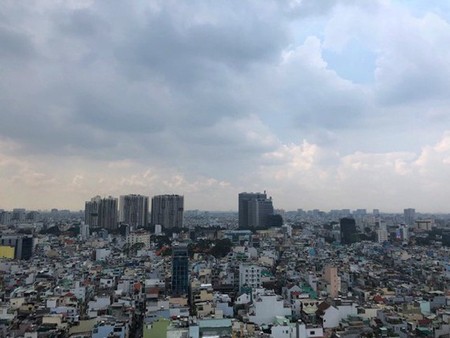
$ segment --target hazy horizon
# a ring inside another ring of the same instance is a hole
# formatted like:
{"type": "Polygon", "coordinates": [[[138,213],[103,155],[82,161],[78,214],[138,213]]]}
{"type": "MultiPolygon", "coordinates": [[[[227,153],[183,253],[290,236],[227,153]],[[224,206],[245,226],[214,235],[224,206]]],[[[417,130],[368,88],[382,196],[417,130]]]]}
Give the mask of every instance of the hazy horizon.
{"type": "MultiPolygon", "coordinates": [[[[381,210],[378,208],[354,208],[350,207],[338,208],[324,209],[316,208],[306,209],[301,207],[294,209],[286,209],[282,207],[274,205],[275,211],[279,210],[283,210],[285,212],[296,212],[300,209],[306,212],[315,210],[316,209],[322,212],[329,212],[337,210],[342,210],[349,209],[351,213],[359,209],[365,209],[368,215],[372,214],[374,209],[378,209],[380,214],[403,214],[404,210],[409,208],[407,207],[397,210],[381,210]]],[[[84,212],[84,202],[81,208],[73,209],[61,207],[60,208],[54,207],[49,208],[45,209],[37,209],[29,208],[22,206],[17,206],[8,209],[0,208],[6,211],[11,211],[14,209],[24,209],[28,211],[49,212],[53,209],[57,209],[58,211],[67,210],[71,212],[84,212]]],[[[189,212],[196,211],[200,212],[223,213],[238,213],[237,204],[235,209],[224,209],[222,210],[218,209],[214,210],[193,208],[184,208],[184,212],[189,212]]],[[[416,215],[419,214],[426,214],[445,215],[450,214],[450,211],[435,211],[437,212],[429,211],[417,210],[416,208],[410,207],[415,210],[416,215]]],[[[149,197],[149,204],[153,196],[147,195],[142,195],[149,197]]],[[[151,205],[149,205],[149,213],[151,212],[151,205]]],[[[110,196],[112,197],[119,198],[120,196],[110,196]]],[[[108,196],[99,196],[103,197],[110,197],[108,196]]],[[[85,202],[89,200],[88,198],[85,202]]],[[[186,203],[186,197],[185,200],[186,203]]]]}

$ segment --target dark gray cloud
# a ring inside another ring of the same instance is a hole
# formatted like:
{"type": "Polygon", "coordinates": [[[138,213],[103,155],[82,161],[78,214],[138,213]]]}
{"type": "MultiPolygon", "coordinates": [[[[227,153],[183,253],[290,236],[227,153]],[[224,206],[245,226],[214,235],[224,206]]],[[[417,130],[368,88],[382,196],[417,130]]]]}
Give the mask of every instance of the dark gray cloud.
{"type": "Polygon", "coordinates": [[[0,59],[4,60],[13,61],[11,60],[19,61],[25,59],[29,59],[35,52],[34,46],[29,36],[23,32],[17,31],[12,27],[8,27],[0,24],[0,44],[2,48],[0,50],[0,59]]]}
{"type": "Polygon", "coordinates": [[[163,130],[166,124],[162,115],[163,109],[155,100],[145,96],[145,91],[135,92],[129,92],[121,85],[118,89],[113,86],[110,90],[102,91],[95,88],[89,88],[93,91],[79,91],[74,98],[75,102],[73,106],[73,121],[77,125],[88,125],[112,133],[122,132],[135,133],[155,133],[163,130]]]}
{"type": "Polygon", "coordinates": [[[154,17],[150,16],[144,27],[137,27],[128,31],[126,41],[117,48],[119,60],[126,65],[140,67],[141,71],[147,70],[151,73],[156,73],[164,78],[177,81],[173,84],[203,80],[207,75],[214,76],[210,71],[214,66],[223,66],[233,69],[240,70],[255,62],[276,58],[281,49],[286,41],[285,31],[273,22],[258,20],[251,11],[244,16],[230,21],[225,14],[220,23],[195,23],[185,28],[180,28],[179,23],[174,20],[166,10],[154,17]]]}
{"type": "Polygon", "coordinates": [[[93,10],[88,8],[80,8],[82,9],[66,10],[62,10],[62,12],[54,13],[52,20],[56,30],[58,31],[61,36],[75,37],[82,39],[92,39],[101,35],[105,35],[111,27],[113,23],[104,21],[101,15],[100,15],[93,10]]]}
{"type": "MultiPolygon", "coordinates": [[[[235,133],[244,133],[246,129],[222,131],[220,127],[223,117],[245,118],[250,114],[248,98],[242,98],[239,91],[241,80],[255,63],[274,62],[288,39],[285,25],[272,16],[261,16],[256,4],[249,3],[233,8],[223,5],[223,10],[204,8],[199,4],[186,7],[181,14],[178,5],[160,3],[158,9],[113,5],[98,2],[89,7],[72,9],[61,5],[49,6],[43,15],[30,21],[34,31],[33,40],[23,33],[25,26],[15,27],[16,33],[5,40],[4,46],[15,43],[17,47],[9,49],[11,53],[22,53],[32,59],[32,52],[40,54],[30,63],[28,75],[18,70],[10,72],[1,85],[8,87],[8,80],[14,81],[14,88],[1,94],[8,120],[1,128],[2,134],[24,144],[24,151],[76,154],[115,158],[145,156],[155,156],[162,161],[175,157],[209,157],[221,152],[226,156],[238,156],[237,148],[247,157],[253,149],[255,157],[261,149],[257,144],[258,140],[249,140],[235,133]],[[224,151],[214,152],[213,144],[224,151]],[[217,131],[212,136],[208,126],[217,131]]],[[[23,9],[22,15],[32,18],[32,12],[23,9]]]]}

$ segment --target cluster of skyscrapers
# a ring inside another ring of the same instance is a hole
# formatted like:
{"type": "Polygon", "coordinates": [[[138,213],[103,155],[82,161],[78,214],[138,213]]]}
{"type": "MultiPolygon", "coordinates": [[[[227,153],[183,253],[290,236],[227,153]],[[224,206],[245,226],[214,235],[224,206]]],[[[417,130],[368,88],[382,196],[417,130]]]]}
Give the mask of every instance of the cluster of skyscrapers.
{"type": "MultiPolygon", "coordinates": [[[[161,225],[164,229],[177,228],[183,227],[184,197],[180,195],[160,195],[154,196],[151,200],[151,212],[149,216],[149,197],[141,195],[131,194],[122,196],[118,199],[111,196],[103,198],[99,196],[95,196],[89,201],[85,201],[85,223],[91,227],[99,227],[110,230],[117,229],[120,224],[126,224],[134,228],[145,227],[150,224],[153,225],[161,225]]],[[[249,193],[243,192],[239,194],[238,204],[239,212],[239,228],[244,229],[248,229],[265,228],[273,225],[274,217],[274,210],[271,197],[268,198],[266,192],[262,193],[249,193]]]]}
{"type": "MultiPolygon", "coordinates": [[[[93,197],[90,201],[85,201],[85,223],[92,227],[99,227],[110,230],[117,229],[119,224],[125,224],[134,228],[145,227],[149,225],[149,197],[141,195],[131,194],[122,196],[118,199],[110,196],[105,198],[98,196],[93,197]]],[[[160,225],[166,229],[169,228],[182,227],[183,223],[184,197],[179,195],[157,195],[152,198],[151,205],[151,225],[160,225]]]]}

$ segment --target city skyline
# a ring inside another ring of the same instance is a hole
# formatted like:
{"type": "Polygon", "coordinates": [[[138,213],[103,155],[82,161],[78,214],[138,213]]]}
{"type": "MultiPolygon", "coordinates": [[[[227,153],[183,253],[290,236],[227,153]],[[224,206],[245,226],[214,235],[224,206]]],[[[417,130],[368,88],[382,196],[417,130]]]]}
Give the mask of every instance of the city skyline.
{"type": "MultiPolygon", "coordinates": [[[[243,208],[242,201],[242,197],[251,196],[270,202],[271,213],[282,211],[285,212],[307,211],[334,212],[339,211],[358,216],[369,214],[377,216],[381,214],[403,214],[406,219],[410,220],[415,218],[415,214],[434,214],[439,215],[450,214],[450,211],[444,211],[432,212],[424,210],[417,210],[408,206],[400,210],[389,209],[387,210],[381,210],[378,208],[359,208],[346,206],[342,208],[321,209],[316,207],[310,208],[299,207],[291,209],[287,209],[282,206],[273,206],[272,196],[267,197],[267,191],[262,192],[239,192],[237,196],[235,209],[210,209],[188,208],[180,208],[184,211],[217,212],[236,212],[238,215],[243,208]]],[[[21,206],[8,209],[0,207],[0,211],[7,211],[11,213],[18,212],[49,212],[58,211],[85,212],[90,209],[97,210],[100,201],[112,199],[116,200],[117,208],[117,218],[119,223],[124,221],[123,209],[126,198],[142,200],[140,206],[135,205],[136,210],[143,208],[148,210],[148,215],[151,215],[151,211],[153,202],[161,198],[180,198],[182,206],[184,203],[184,195],[175,194],[149,195],[130,193],[125,195],[115,196],[97,195],[84,202],[84,208],[77,209],[59,208],[52,207],[47,209],[38,209],[28,208],[21,206]],[[147,200],[147,203],[142,202],[147,200]]],[[[144,217],[145,212],[138,217],[144,217]]],[[[240,215],[239,222],[242,222],[240,215]]]]}
{"type": "MultiPolygon", "coordinates": [[[[381,210],[378,208],[352,208],[350,207],[325,209],[315,208],[302,208],[286,209],[281,206],[274,207],[272,201],[272,196],[267,197],[267,191],[262,192],[240,192],[237,196],[237,204],[235,209],[221,210],[215,210],[186,208],[182,207],[183,212],[191,212],[195,211],[202,212],[233,212],[237,214],[243,209],[242,204],[241,197],[246,195],[267,200],[271,205],[271,212],[274,216],[276,212],[323,212],[328,213],[341,212],[356,216],[373,215],[378,217],[382,214],[394,214],[403,215],[405,219],[412,220],[416,218],[416,214],[432,214],[441,215],[450,214],[450,212],[429,212],[410,207],[399,210],[381,210]]],[[[121,205],[123,206],[124,198],[136,198],[148,200],[148,215],[151,215],[152,200],[156,200],[162,198],[180,198],[182,206],[185,203],[184,195],[173,194],[153,195],[155,196],[136,194],[131,193],[126,195],[114,196],[105,196],[97,195],[84,202],[84,208],[78,209],[57,208],[43,209],[35,209],[16,207],[10,209],[0,208],[0,211],[9,211],[11,214],[21,212],[25,218],[25,212],[61,212],[65,211],[72,212],[84,212],[87,218],[86,210],[97,210],[99,202],[103,199],[114,199],[118,201],[117,206],[117,218],[119,223],[124,221],[124,217],[120,215],[123,211],[121,205]]],[[[137,214],[142,211],[133,210],[137,214]]],[[[139,217],[145,217],[141,213],[139,217]]]]}
{"type": "Polygon", "coordinates": [[[54,2],[42,0],[33,4],[7,0],[1,4],[2,22],[0,29],[0,209],[26,208],[32,210],[59,209],[82,210],[84,201],[99,194],[103,196],[180,194],[186,197],[185,209],[216,210],[237,210],[237,193],[244,191],[268,191],[274,200],[274,207],[286,210],[364,208],[393,212],[412,207],[422,212],[439,213],[450,212],[447,194],[450,188],[450,98],[447,94],[450,86],[450,4],[434,0],[425,2],[384,0],[362,1],[280,1],[198,2],[146,1],[124,5],[119,2],[79,1],[54,2]]]}

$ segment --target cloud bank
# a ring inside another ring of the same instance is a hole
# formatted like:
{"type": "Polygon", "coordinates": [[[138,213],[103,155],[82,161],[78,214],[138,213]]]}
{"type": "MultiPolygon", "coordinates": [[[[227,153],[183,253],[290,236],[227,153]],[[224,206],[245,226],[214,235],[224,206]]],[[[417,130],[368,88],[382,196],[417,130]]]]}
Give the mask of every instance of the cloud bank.
{"type": "Polygon", "coordinates": [[[187,5],[174,1],[144,1],[126,5],[118,1],[37,1],[25,4],[10,0],[0,3],[0,185],[0,208],[61,208],[82,209],[84,201],[95,195],[180,193],[185,195],[186,208],[228,210],[237,208],[237,194],[242,191],[269,191],[277,208],[377,208],[391,212],[412,206],[421,211],[449,211],[443,194],[449,184],[450,134],[449,94],[450,83],[450,8],[437,2],[429,5],[381,0],[368,2],[350,1],[217,1],[212,4],[194,0],[187,5]]]}

